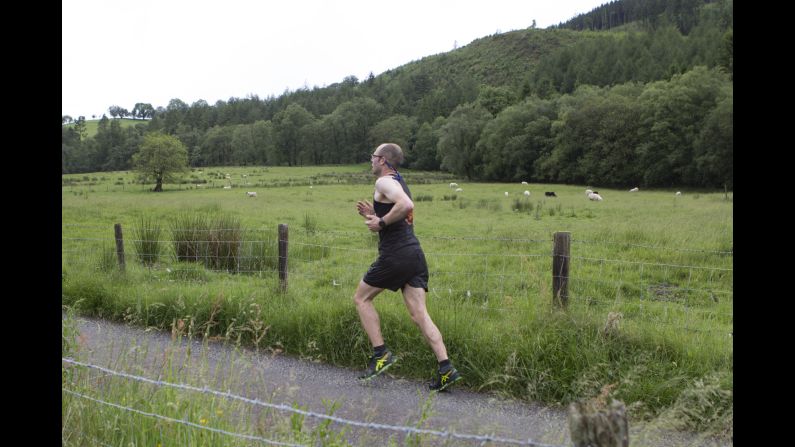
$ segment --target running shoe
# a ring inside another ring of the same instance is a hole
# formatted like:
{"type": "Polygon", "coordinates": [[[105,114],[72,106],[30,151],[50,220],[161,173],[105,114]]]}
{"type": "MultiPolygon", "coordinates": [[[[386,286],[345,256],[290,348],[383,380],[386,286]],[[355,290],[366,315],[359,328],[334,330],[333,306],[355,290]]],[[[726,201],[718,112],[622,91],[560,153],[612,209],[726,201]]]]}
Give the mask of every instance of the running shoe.
{"type": "Polygon", "coordinates": [[[443,391],[456,382],[462,379],[463,377],[454,367],[450,367],[446,372],[438,371],[435,380],[430,383],[429,387],[431,391],[443,391]]]}
{"type": "Polygon", "coordinates": [[[397,359],[394,356],[388,349],[380,356],[375,355],[371,356],[367,368],[362,375],[359,376],[359,379],[368,380],[382,373],[395,363],[397,359]]]}

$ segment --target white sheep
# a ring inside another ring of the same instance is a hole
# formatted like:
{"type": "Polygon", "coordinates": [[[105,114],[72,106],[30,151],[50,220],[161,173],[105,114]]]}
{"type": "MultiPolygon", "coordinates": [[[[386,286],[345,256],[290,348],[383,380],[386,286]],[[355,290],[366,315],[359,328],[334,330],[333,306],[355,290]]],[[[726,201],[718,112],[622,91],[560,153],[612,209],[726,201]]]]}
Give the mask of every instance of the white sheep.
{"type": "Polygon", "coordinates": [[[677,196],[681,196],[683,194],[679,191],[677,191],[675,195],[677,196]]]}
{"type": "Polygon", "coordinates": [[[509,196],[509,192],[505,191],[507,192],[504,192],[504,194],[507,198],[509,196]]]}
{"type": "Polygon", "coordinates": [[[257,197],[257,193],[255,192],[246,192],[247,197],[257,197]]]}
{"type": "Polygon", "coordinates": [[[638,192],[639,190],[639,188],[637,187],[635,187],[631,189],[630,188],[629,192],[638,192]]]}
{"type": "Polygon", "coordinates": [[[459,187],[459,188],[456,189],[455,192],[463,192],[463,189],[459,187]]]}
{"type": "Polygon", "coordinates": [[[525,181],[522,181],[521,183],[522,185],[526,185],[529,184],[525,181]]]}
{"type": "Polygon", "coordinates": [[[586,189],[585,191],[585,195],[588,196],[594,192],[590,189],[586,189]]]}
{"type": "Polygon", "coordinates": [[[530,192],[527,190],[525,190],[523,194],[526,196],[530,196],[530,192]]]}
{"type": "Polygon", "coordinates": [[[227,185],[228,186],[224,186],[223,189],[231,189],[231,186],[227,185]]]}
{"type": "Polygon", "coordinates": [[[451,182],[449,185],[449,186],[452,190],[452,188],[457,188],[459,185],[457,183],[451,182]]]}
{"type": "Polygon", "coordinates": [[[593,192],[588,195],[588,198],[593,201],[601,201],[604,199],[597,193],[593,192]]]}

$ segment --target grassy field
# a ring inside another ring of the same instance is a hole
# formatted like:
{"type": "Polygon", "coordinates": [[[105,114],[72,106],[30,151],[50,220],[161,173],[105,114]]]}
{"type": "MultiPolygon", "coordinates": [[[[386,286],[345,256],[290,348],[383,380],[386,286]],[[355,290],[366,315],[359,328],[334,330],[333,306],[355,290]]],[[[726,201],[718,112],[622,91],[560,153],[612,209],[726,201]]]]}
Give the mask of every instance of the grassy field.
{"type": "MultiPolygon", "coordinates": [[[[631,420],[659,420],[671,427],[730,436],[732,432],[733,230],[733,195],[715,191],[642,190],[635,193],[592,185],[564,185],[472,183],[443,174],[405,171],[415,202],[415,231],[424,248],[430,269],[428,310],[444,336],[452,361],[464,375],[466,387],[554,405],[595,397],[604,392],[626,403],[631,420]],[[559,231],[571,232],[569,305],[564,311],[552,303],[552,238],[559,231]],[[585,188],[597,189],[605,201],[592,203],[584,195],[585,188]],[[457,182],[464,192],[454,193],[448,183],[457,182]],[[556,191],[557,198],[544,198],[544,191],[556,191]]],[[[356,200],[371,199],[373,179],[366,165],[294,168],[232,167],[193,169],[181,183],[164,185],[165,192],[155,194],[124,171],[62,176],[63,305],[78,312],[166,330],[182,323],[196,329],[193,336],[208,336],[342,366],[363,367],[370,350],[351,300],[356,285],[377,253],[377,236],[369,234],[355,210],[356,200]],[[190,220],[204,219],[232,227],[239,240],[232,267],[176,259],[175,234],[190,220]],[[276,268],[278,224],[289,226],[289,284],[282,294],[276,268]],[[122,224],[126,255],[126,273],[117,271],[113,225],[122,224]],[[257,198],[248,198],[245,191],[257,191],[257,198]]],[[[394,374],[428,380],[436,363],[406,311],[398,294],[386,291],[376,301],[387,343],[402,359],[394,374]]]]}
{"type": "MultiPolygon", "coordinates": [[[[99,120],[87,120],[85,121],[86,125],[86,137],[92,137],[96,135],[98,127],[99,120]]],[[[129,127],[148,122],[144,120],[138,120],[122,118],[117,118],[122,128],[129,127]]],[[[67,127],[74,127],[73,123],[64,125],[67,127]]],[[[110,120],[114,120],[114,118],[109,118],[110,120]]]]}

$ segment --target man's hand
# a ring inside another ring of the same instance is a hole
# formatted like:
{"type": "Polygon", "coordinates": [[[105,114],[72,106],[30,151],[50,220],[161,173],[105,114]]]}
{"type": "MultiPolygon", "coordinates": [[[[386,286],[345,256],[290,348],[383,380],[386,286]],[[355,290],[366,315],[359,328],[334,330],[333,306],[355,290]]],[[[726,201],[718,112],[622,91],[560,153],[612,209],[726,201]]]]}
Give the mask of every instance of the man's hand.
{"type": "Polygon", "coordinates": [[[369,214],[365,216],[364,216],[366,220],[365,219],[365,223],[370,231],[374,232],[378,232],[381,228],[379,224],[380,218],[377,216],[373,214],[369,214]]]}
{"type": "Polygon", "coordinates": [[[369,215],[374,215],[375,213],[374,209],[371,203],[364,201],[358,201],[356,205],[357,211],[361,216],[366,217],[369,215]]]}

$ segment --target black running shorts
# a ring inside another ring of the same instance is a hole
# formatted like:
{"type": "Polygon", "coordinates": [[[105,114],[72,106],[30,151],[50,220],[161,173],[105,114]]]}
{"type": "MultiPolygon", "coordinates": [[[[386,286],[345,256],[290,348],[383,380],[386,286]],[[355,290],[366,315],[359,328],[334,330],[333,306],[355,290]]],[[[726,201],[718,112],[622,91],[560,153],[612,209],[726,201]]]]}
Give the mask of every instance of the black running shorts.
{"type": "Polygon", "coordinates": [[[427,292],[429,274],[424,254],[420,246],[412,246],[393,252],[380,254],[376,261],[372,264],[362,280],[370,286],[396,291],[403,288],[407,284],[412,287],[422,288],[427,292]]]}

